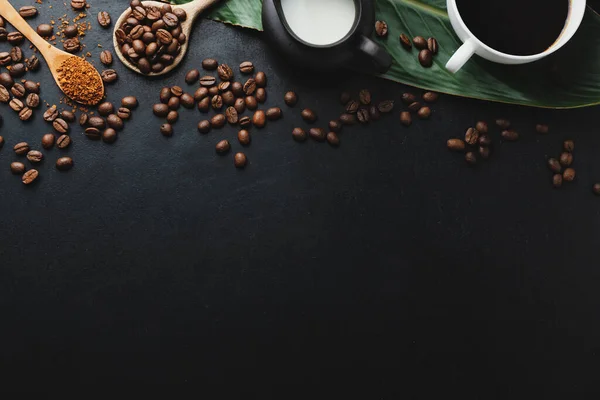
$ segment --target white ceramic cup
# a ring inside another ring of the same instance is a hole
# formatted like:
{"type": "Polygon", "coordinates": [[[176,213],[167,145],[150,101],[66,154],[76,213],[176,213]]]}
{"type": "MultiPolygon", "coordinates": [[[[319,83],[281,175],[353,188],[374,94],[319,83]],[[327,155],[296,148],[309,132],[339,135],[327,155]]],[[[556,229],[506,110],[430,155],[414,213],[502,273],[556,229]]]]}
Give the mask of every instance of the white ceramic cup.
{"type": "MultiPolygon", "coordinates": [[[[562,32],[555,42],[544,52],[533,55],[522,56],[503,53],[493,49],[485,44],[472,34],[460,16],[458,8],[455,0],[447,0],[447,11],[452,25],[459,38],[463,41],[463,45],[455,52],[446,65],[446,67],[450,72],[455,73],[475,54],[486,59],[497,63],[506,64],[523,64],[533,62],[545,57],[556,51],[566,44],[573,36],[581,24],[586,8],[586,0],[569,0],[569,13],[562,32]]],[[[480,0],[483,1],[502,1],[500,0],[480,0]]]]}

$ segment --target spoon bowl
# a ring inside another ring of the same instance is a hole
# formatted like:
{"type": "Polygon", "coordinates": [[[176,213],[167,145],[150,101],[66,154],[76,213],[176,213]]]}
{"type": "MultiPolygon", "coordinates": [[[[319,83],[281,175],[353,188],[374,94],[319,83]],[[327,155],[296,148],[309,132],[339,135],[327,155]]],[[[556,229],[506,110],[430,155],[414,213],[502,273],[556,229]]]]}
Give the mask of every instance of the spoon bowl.
{"type": "MultiPolygon", "coordinates": [[[[125,66],[134,71],[145,76],[160,76],[168,73],[177,67],[181,62],[187,52],[190,41],[190,35],[195,21],[200,14],[208,8],[220,0],[195,0],[186,4],[180,5],[171,5],[173,9],[181,8],[188,14],[186,20],[180,23],[182,32],[186,35],[187,39],[181,46],[180,51],[174,59],[172,64],[166,67],[161,72],[150,72],[146,74],[142,73],[138,67],[127,59],[122,53],[116,37],[116,32],[124,23],[131,14],[132,10],[129,6],[121,15],[116,22],[113,33],[113,43],[117,56],[125,66]]],[[[146,7],[161,7],[167,3],[155,1],[143,1],[142,4],[146,7]]]]}
{"type": "Polygon", "coordinates": [[[96,69],[89,63],[82,58],[66,52],[55,47],[42,38],[20,15],[10,3],[6,0],[0,0],[0,14],[29,40],[39,51],[44,58],[56,83],[63,93],[73,100],[81,104],[88,105],[94,105],[100,102],[104,96],[104,85],[100,75],[96,69]],[[75,82],[84,82],[85,80],[90,87],[94,82],[100,89],[91,96],[85,95],[85,91],[79,90],[70,90],[75,82]],[[79,71],[74,71],[71,69],[63,69],[63,65],[70,60],[73,64],[77,64],[79,71]],[[61,81],[61,72],[64,72],[67,78],[61,81]],[[79,80],[74,74],[80,73],[79,80]]]}

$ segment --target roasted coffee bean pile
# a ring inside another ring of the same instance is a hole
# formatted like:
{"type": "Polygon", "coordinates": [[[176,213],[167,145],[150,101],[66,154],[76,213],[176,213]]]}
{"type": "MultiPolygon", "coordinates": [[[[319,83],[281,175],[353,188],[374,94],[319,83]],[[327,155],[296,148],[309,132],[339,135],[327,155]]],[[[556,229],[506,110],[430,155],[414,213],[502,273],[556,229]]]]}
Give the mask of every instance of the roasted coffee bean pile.
{"type": "MultiPolygon", "coordinates": [[[[250,127],[264,128],[269,121],[276,121],[282,118],[283,112],[280,107],[272,107],[265,110],[259,109],[259,104],[265,103],[267,96],[267,75],[263,72],[259,71],[255,73],[255,65],[249,61],[242,62],[235,70],[227,64],[221,63],[209,57],[201,62],[202,69],[206,72],[201,73],[199,69],[191,69],[185,76],[185,84],[190,85],[198,85],[193,94],[186,92],[181,86],[163,87],[159,94],[159,103],[154,104],[152,108],[155,115],[166,120],[160,127],[161,134],[168,137],[174,134],[173,125],[178,121],[180,107],[188,109],[196,108],[202,113],[208,113],[211,109],[215,112],[210,118],[201,120],[198,124],[198,131],[204,134],[208,133],[213,129],[221,129],[227,124],[240,127],[238,134],[238,141],[243,147],[251,144],[250,127]],[[244,78],[239,81],[234,81],[238,73],[244,78]],[[252,111],[251,115],[244,116],[245,110],[252,111]]],[[[217,143],[216,152],[221,155],[229,153],[231,146],[230,141],[224,140],[217,143]]],[[[247,163],[247,158],[242,152],[234,155],[234,165],[238,168],[244,168],[247,163]]],[[[297,102],[297,96],[288,94],[284,100],[288,105],[297,102]]]]}
{"type": "Polygon", "coordinates": [[[575,146],[573,140],[565,140],[563,143],[563,150],[558,159],[554,158],[549,158],[547,161],[547,165],[553,174],[552,179],[552,183],[555,188],[560,188],[564,182],[571,182],[575,180],[576,172],[572,165],[574,160],[573,153],[575,146]]]}
{"type": "Polygon", "coordinates": [[[131,14],[115,33],[121,54],[139,68],[142,73],[147,74],[160,72],[173,63],[174,59],[180,54],[181,47],[188,39],[182,31],[181,23],[187,19],[186,12],[180,8],[172,8],[169,4],[165,4],[161,7],[145,6],[138,0],[133,0],[130,4],[131,14]]]}
{"type": "MultiPolygon", "coordinates": [[[[409,52],[412,52],[413,45],[418,51],[418,60],[421,65],[426,68],[430,68],[433,64],[433,58],[438,54],[439,46],[437,39],[433,37],[426,39],[421,36],[415,36],[412,40],[404,33],[399,35],[399,42],[405,50],[409,52]]],[[[375,34],[381,38],[386,38],[388,35],[388,24],[384,21],[376,21],[375,26],[375,34]]]]}

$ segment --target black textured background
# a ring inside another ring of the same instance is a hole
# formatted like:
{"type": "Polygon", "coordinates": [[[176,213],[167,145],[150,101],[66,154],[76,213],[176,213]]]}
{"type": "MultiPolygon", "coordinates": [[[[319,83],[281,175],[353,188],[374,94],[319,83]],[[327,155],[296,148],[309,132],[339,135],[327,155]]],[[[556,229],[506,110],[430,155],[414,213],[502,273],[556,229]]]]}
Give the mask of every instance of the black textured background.
{"type": "MultiPolygon", "coordinates": [[[[146,383],[229,383],[244,389],[253,384],[336,382],[370,385],[370,398],[386,398],[392,390],[406,398],[429,398],[434,393],[478,394],[479,398],[516,398],[524,394],[586,398],[597,390],[600,337],[597,255],[600,235],[600,199],[591,194],[591,185],[600,179],[600,138],[597,131],[597,108],[567,111],[537,110],[444,96],[435,104],[431,121],[416,121],[409,130],[399,125],[398,110],[378,123],[344,131],[340,149],[313,142],[295,143],[289,134],[295,125],[305,126],[298,115],[302,106],[317,109],[321,125],[341,112],[337,100],[340,90],[370,88],[377,99],[399,99],[407,87],[363,75],[303,76],[280,60],[256,33],[202,20],[194,30],[191,49],[181,68],[162,80],[149,81],[114,63],[120,77],[118,84],[107,87],[108,101],[135,94],[142,103],[114,145],[88,141],[73,124],[74,144],[67,152],[77,163],[68,174],[55,171],[54,162],[64,151],[46,150],[38,184],[27,188],[9,170],[13,145],[22,139],[38,147],[42,135],[50,130],[38,111],[33,121],[23,125],[5,104],[0,109],[5,120],[0,133],[8,141],[0,153],[0,337],[2,380],[27,389],[52,384],[127,382],[146,383]],[[184,84],[183,74],[209,56],[234,66],[248,59],[269,76],[267,106],[282,105],[285,118],[252,133],[248,167],[241,171],[233,167],[233,152],[223,158],[215,154],[214,144],[227,137],[239,152],[234,127],[200,136],[195,127],[201,117],[197,110],[183,110],[173,138],[162,138],[150,109],[163,85],[184,84]],[[478,119],[490,120],[506,116],[523,135],[518,143],[496,143],[491,160],[471,169],[445,147],[446,138],[460,135],[478,119]],[[558,155],[564,138],[575,139],[576,183],[553,190],[544,158],[558,155]],[[296,89],[301,102],[292,110],[282,104],[283,92],[296,89]],[[551,134],[538,137],[532,128],[539,122],[549,123],[551,134]]],[[[93,0],[91,11],[92,30],[84,40],[97,61],[97,43],[110,47],[110,33],[99,28],[94,15],[103,8],[116,19],[127,2],[93,0]]],[[[34,25],[72,11],[61,2],[44,0],[34,25]]],[[[54,104],[60,96],[45,68],[28,76],[42,82],[42,98],[54,104]]],[[[17,7],[33,1],[12,1],[17,7]]]]}

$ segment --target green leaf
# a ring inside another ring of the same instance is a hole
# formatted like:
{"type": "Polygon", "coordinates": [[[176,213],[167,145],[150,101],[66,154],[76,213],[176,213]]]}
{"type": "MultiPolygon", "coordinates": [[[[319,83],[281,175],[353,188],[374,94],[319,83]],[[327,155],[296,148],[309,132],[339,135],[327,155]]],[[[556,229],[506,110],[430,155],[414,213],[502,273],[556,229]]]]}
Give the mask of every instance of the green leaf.
{"type": "MultiPolygon", "coordinates": [[[[394,59],[393,67],[381,77],[413,86],[444,93],[492,101],[551,108],[573,108],[600,104],[600,16],[589,8],[577,34],[565,47],[554,54],[538,62],[519,66],[508,66],[491,63],[475,55],[456,75],[450,73],[443,68],[451,56],[461,45],[452,28],[445,9],[446,0],[376,0],[376,18],[388,22],[389,35],[386,39],[373,38],[387,49],[394,59]],[[439,41],[439,53],[434,59],[434,65],[427,69],[419,65],[416,49],[408,52],[400,45],[398,37],[402,32],[411,37],[417,36],[434,37],[439,41]]],[[[262,0],[225,0],[214,8],[206,17],[227,23],[262,30],[262,0]]],[[[175,0],[174,3],[184,3],[191,0],[175,0]]]]}

